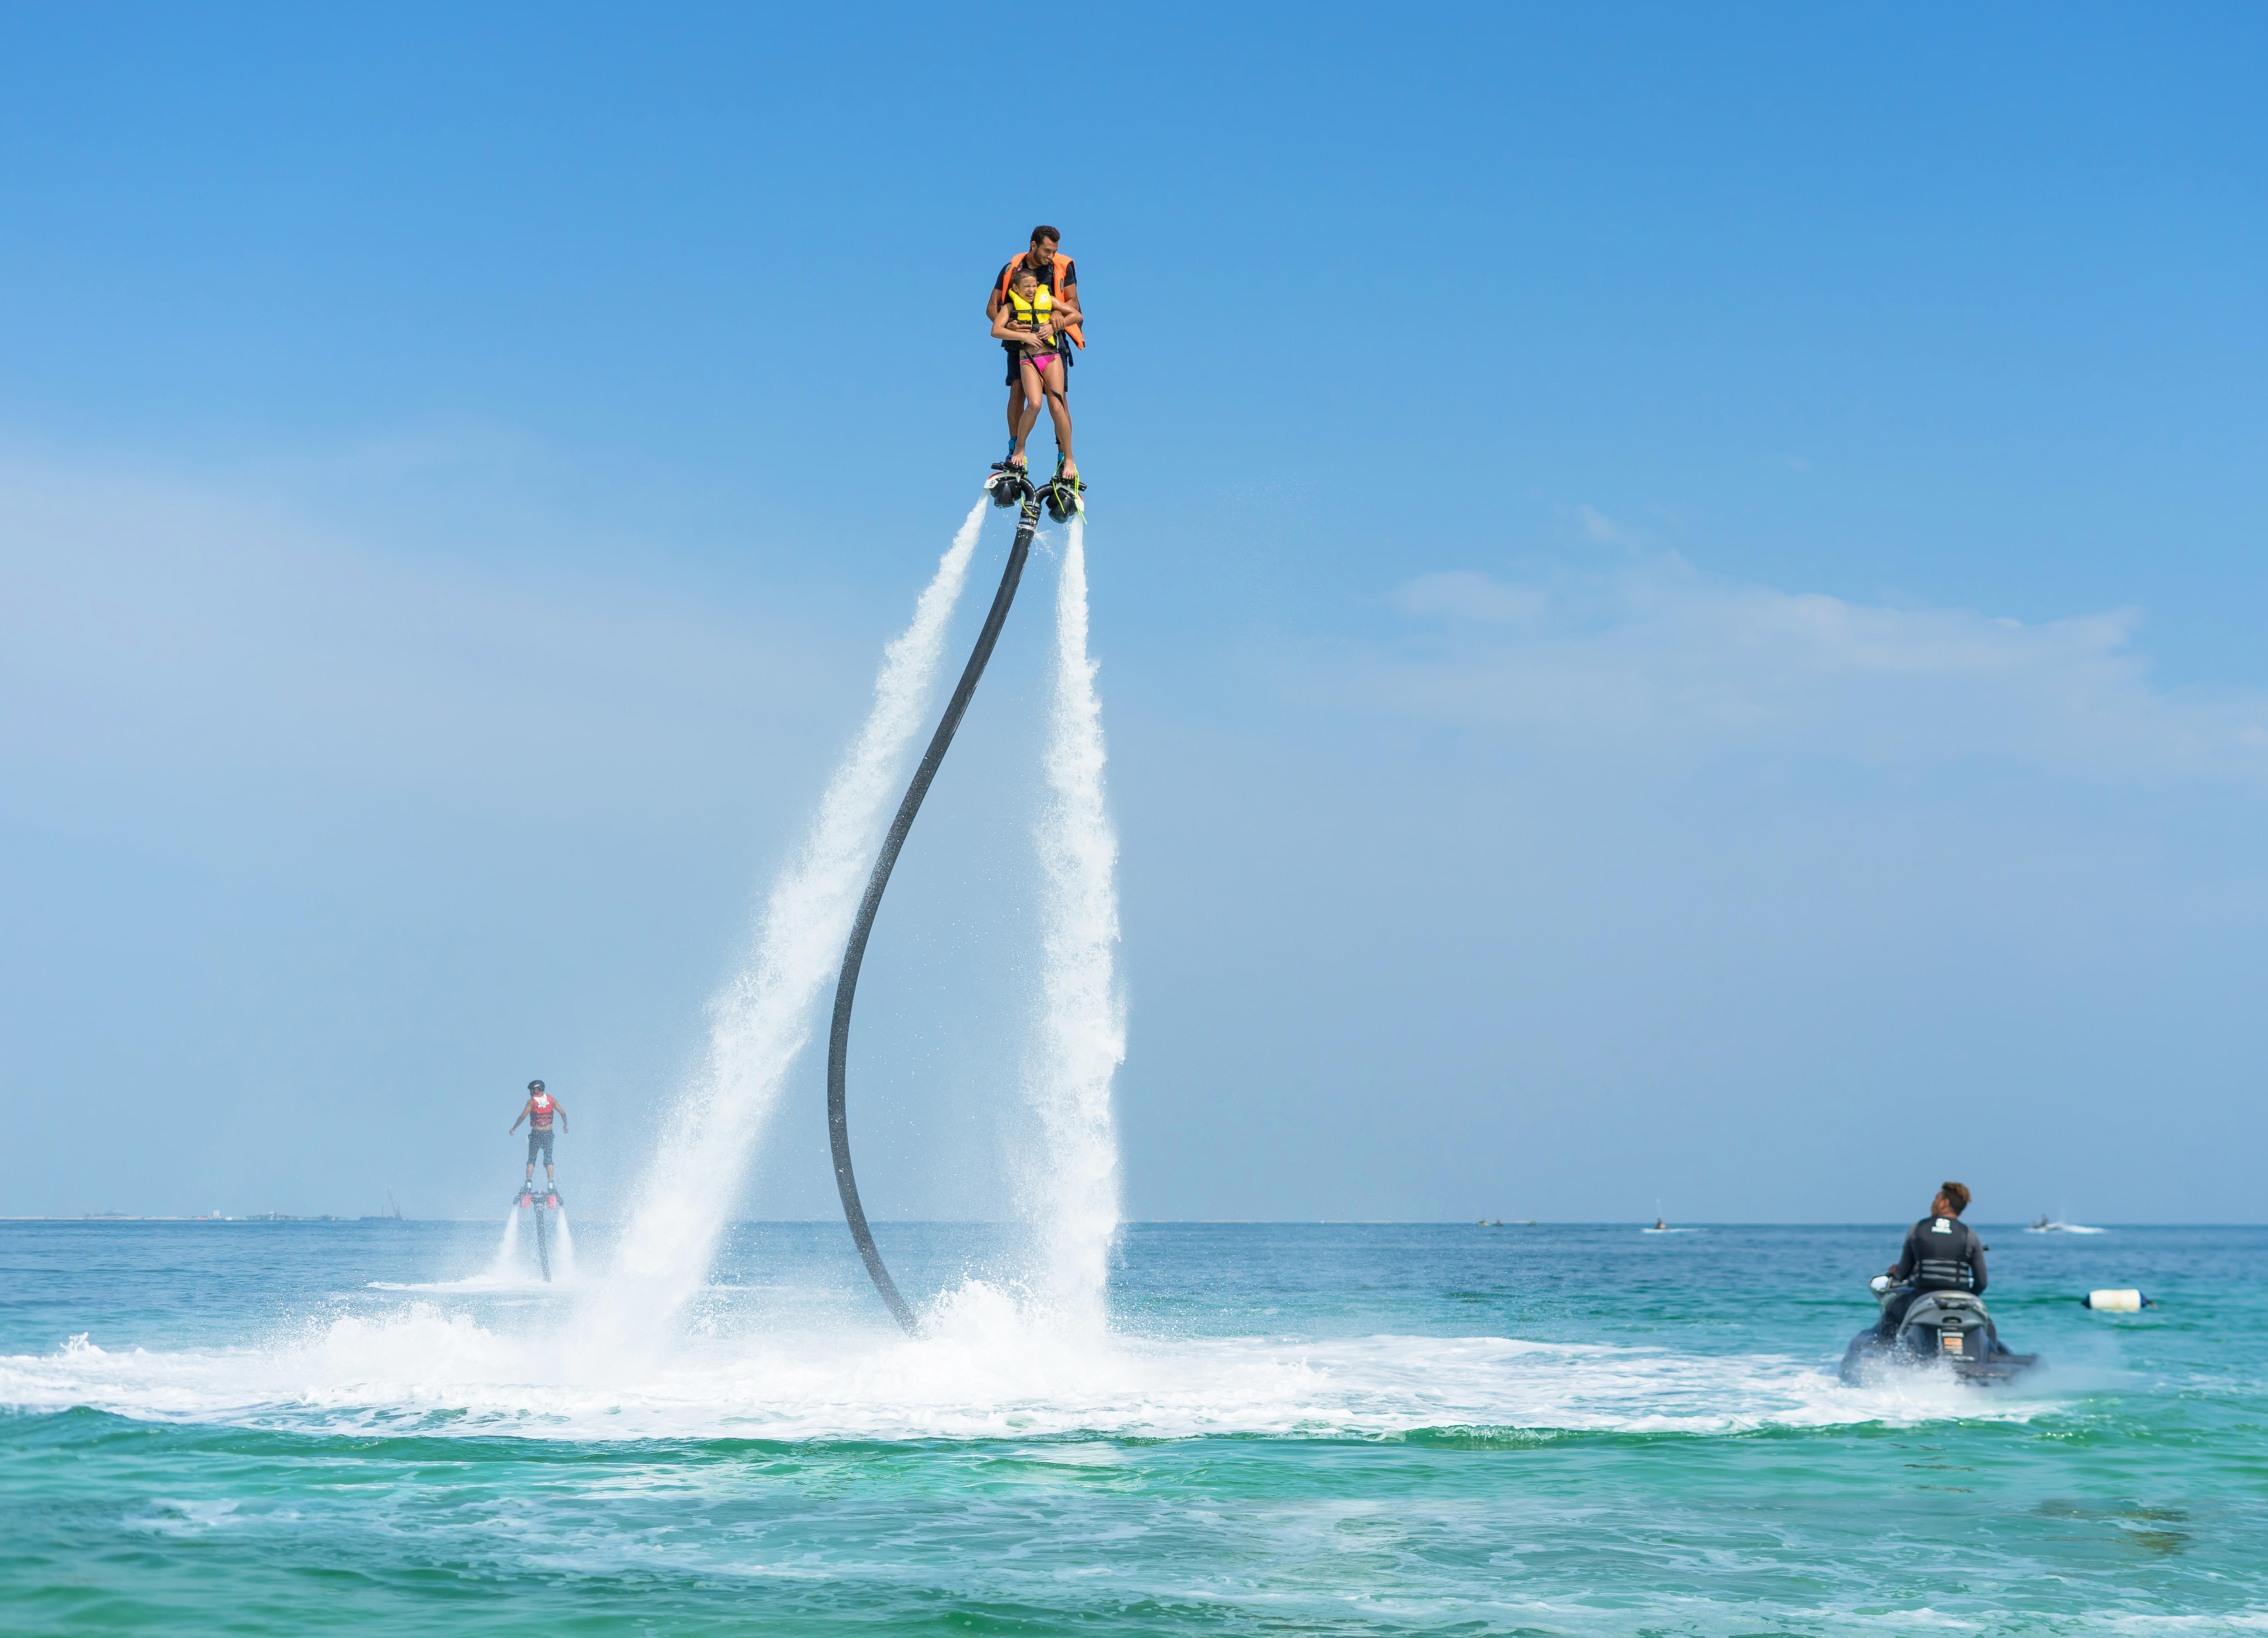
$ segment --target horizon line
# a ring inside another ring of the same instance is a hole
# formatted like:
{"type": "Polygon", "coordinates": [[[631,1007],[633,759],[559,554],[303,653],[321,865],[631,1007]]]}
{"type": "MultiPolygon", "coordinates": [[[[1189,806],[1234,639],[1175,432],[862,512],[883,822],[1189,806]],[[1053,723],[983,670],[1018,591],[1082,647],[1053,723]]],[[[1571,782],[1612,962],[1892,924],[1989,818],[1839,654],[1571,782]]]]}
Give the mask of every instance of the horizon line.
{"type": "MultiPolygon", "coordinates": [[[[496,1217],[319,1215],[298,1216],[257,1213],[219,1215],[129,1214],[105,1212],[65,1215],[0,1214],[0,1223],[122,1223],[358,1224],[367,1223],[494,1223],[496,1217]]],[[[1643,1219],[1281,1219],[1165,1218],[1122,1220],[1119,1228],[1182,1226],[1500,1227],[1651,1228],[1643,1219]]],[[[1904,1219],[1863,1220],[1688,1219],[1670,1228],[1878,1228],[1896,1226],[1904,1219]]],[[[2247,1221],[2138,1222],[2108,1220],[2094,1224],[2064,1225],[2063,1232],[2074,1228],[2263,1228],[2268,1223],[2247,1221]]],[[[1023,1227],[1018,1219],[874,1219],[878,1223],[906,1227],[951,1226],[1023,1227]]],[[[729,1226],[784,1226],[841,1223],[840,1217],[727,1219],[729,1226]]],[[[1977,1227],[2030,1229],[2033,1224],[2021,1220],[1964,1219],[1977,1227]]],[[[589,1218],[590,1226],[614,1226],[612,1218],[589,1218]]]]}

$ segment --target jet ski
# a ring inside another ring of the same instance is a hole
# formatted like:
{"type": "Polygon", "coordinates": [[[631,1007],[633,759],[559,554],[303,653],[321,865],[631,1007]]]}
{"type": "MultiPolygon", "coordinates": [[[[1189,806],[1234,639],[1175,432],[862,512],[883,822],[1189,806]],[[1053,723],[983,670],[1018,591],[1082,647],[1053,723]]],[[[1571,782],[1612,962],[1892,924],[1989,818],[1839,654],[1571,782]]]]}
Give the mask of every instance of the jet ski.
{"type": "MultiPolygon", "coordinates": [[[[2039,1355],[2018,1355],[2004,1347],[1981,1296],[1950,1289],[1918,1294],[1907,1310],[1894,1339],[1884,1340],[1871,1325],[1851,1340],[1839,1370],[1843,1382],[1859,1385],[1879,1385],[1891,1370],[1948,1370],[1959,1380],[1987,1385],[2005,1384],[2040,1362],[2039,1355]]],[[[1906,1289],[1894,1285],[1887,1275],[1876,1275],[1869,1285],[1882,1307],[1906,1289]]]]}

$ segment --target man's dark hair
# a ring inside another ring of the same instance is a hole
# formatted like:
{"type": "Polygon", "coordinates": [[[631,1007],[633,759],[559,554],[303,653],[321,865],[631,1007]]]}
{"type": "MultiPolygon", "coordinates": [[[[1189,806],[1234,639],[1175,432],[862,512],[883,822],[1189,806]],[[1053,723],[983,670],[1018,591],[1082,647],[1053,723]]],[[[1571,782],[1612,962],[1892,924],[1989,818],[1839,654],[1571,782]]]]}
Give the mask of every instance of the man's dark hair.
{"type": "Polygon", "coordinates": [[[1953,1206],[1953,1216],[1960,1216],[1972,1199],[1970,1189],[1960,1182],[1948,1181],[1941,1184],[1940,1193],[1953,1206]]]}
{"type": "Polygon", "coordinates": [[[1042,224],[1032,230],[1031,240],[1035,243],[1042,240],[1053,240],[1059,244],[1061,240],[1061,234],[1055,227],[1042,224]]]}

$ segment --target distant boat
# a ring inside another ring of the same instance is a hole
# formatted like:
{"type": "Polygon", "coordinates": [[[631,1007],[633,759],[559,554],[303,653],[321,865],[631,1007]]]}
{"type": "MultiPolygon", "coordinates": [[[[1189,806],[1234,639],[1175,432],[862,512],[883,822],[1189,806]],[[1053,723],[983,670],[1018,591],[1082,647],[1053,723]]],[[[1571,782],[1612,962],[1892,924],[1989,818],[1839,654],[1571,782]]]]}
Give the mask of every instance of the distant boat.
{"type": "Polygon", "coordinates": [[[2069,1233],[2091,1235],[2107,1232],[2103,1228],[2065,1223],[2052,1219],[2044,1213],[2026,1227],[2024,1231],[2031,1233],[2069,1233]]]}

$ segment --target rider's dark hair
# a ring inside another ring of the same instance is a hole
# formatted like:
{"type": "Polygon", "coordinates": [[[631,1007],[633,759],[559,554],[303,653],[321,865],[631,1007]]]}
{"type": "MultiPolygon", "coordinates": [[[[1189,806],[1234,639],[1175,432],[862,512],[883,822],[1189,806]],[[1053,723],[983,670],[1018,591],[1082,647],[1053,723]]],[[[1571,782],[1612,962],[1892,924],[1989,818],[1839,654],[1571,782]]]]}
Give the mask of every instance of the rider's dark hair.
{"type": "Polygon", "coordinates": [[[1061,233],[1052,226],[1043,224],[1033,228],[1031,240],[1035,243],[1042,240],[1051,240],[1061,243],[1061,233]]]}
{"type": "Polygon", "coordinates": [[[1958,1182],[1948,1181],[1941,1184],[1940,1193],[1953,1208],[1953,1215],[1958,1216],[1963,1212],[1972,1198],[1970,1190],[1964,1185],[1958,1182]]]}

